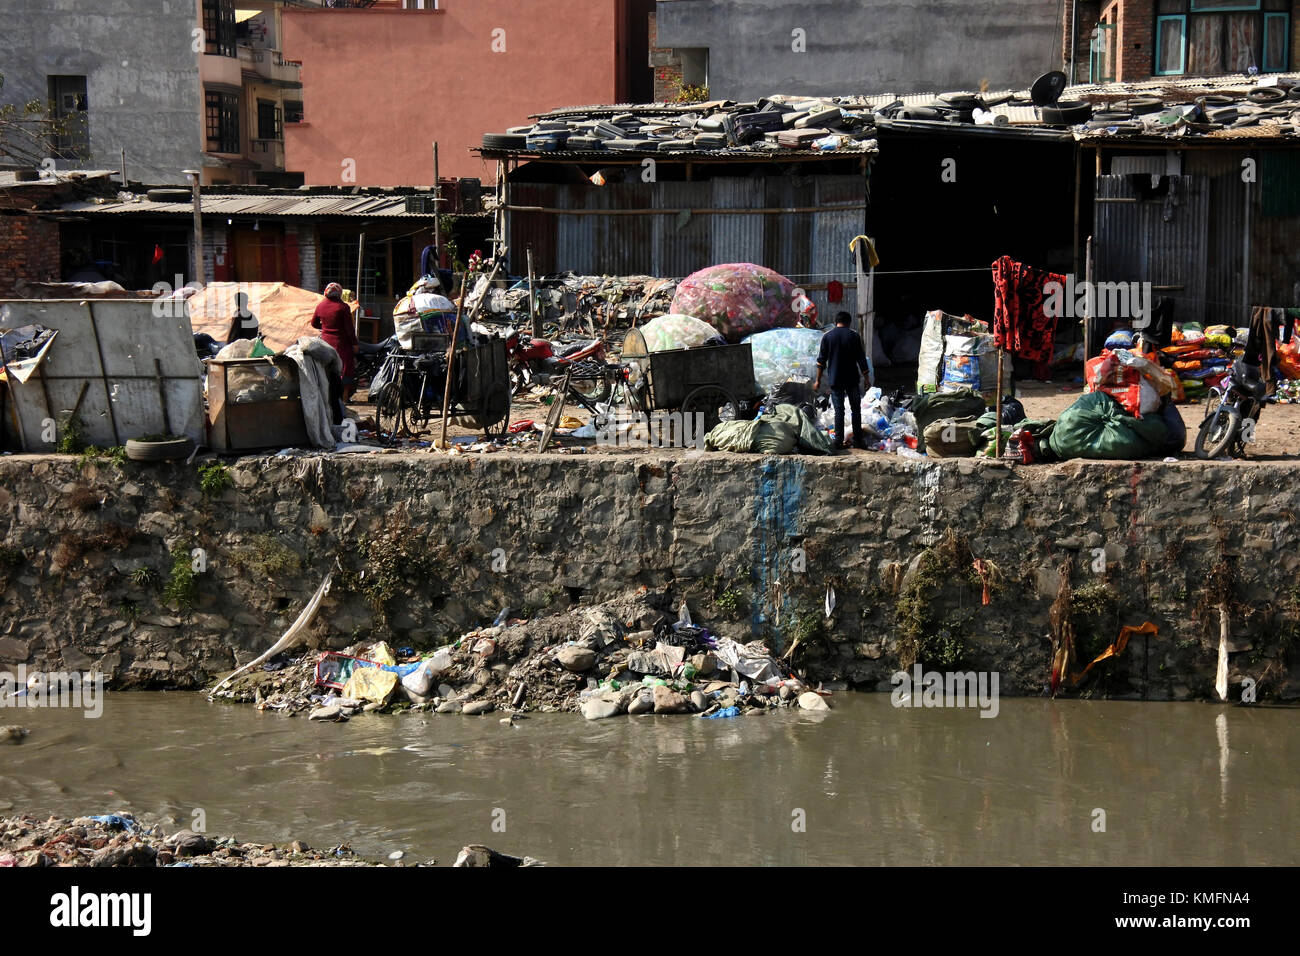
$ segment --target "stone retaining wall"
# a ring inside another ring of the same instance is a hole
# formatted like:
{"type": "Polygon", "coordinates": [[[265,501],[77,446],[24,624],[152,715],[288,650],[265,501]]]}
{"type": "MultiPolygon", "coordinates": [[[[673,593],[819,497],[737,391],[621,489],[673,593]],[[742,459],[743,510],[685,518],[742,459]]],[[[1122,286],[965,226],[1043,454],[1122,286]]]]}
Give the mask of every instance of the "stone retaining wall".
{"type": "Polygon", "coordinates": [[[881,456],[826,459],[664,455],[654,456],[380,455],[306,459],[249,457],[229,464],[230,487],[205,496],[194,466],[89,463],[55,455],[0,458],[0,665],[45,669],[102,669],[117,687],[193,687],[264,650],[281,635],[331,568],[336,581],[310,636],[311,646],[340,648],[362,637],[382,636],[395,644],[430,646],[492,619],[503,605],[530,613],[618,596],[642,586],[686,597],[695,620],[736,638],[765,637],[779,650],[801,641],[796,657],[812,676],[889,689],[888,676],[917,657],[927,668],[1000,671],[1003,694],[1040,694],[1052,656],[1048,613],[1070,561],[1080,657],[1092,657],[1125,625],[1150,620],[1160,628],[1071,692],[1162,699],[1212,697],[1221,604],[1229,607],[1231,699],[1252,686],[1259,699],[1300,697],[1295,635],[1300,629],[1297,468],[1285,463],[1075,463],[1017,468],[975,460],[916,462],[881,456]],[[198,550],[191,608],[160,594],[173,579],[173,555],[198,550]],[[973,560],[980,559],[991,584],[987,606],[973,560]],[[824,619],[828,583],[836,594],[833,620],[824,619]]]}

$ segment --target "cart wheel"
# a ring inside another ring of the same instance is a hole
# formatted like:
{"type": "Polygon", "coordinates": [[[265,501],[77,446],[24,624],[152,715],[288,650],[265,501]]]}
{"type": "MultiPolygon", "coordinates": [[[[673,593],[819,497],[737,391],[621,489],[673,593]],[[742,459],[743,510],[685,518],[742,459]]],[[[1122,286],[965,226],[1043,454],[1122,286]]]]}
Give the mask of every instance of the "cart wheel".
{"type": "Polygon", "coordinates": [[[404,413],[399,382],[390,382],[383,387],[375,400],[376,416],[377,424],[381,432],[386,432],[394,438],[404,429],[404,413]]]}
{"type": "Polygon", "coordinates": [[[739,417],[739,407],[728,391],[718,385],[704,385],[694,389],[685,396],[681,407],[683,414],[703,414],[704,434],[712,430],[725,417],[733,420],[739,417]]]}
{"type": "Polygon", "coordinates": [[[510,395],[506,386],[499,384],[493,386],[486,396],[484,403],[484,411],[477,417],[487,438],[504,438],[508,432],[510,404],[510,395]]]}

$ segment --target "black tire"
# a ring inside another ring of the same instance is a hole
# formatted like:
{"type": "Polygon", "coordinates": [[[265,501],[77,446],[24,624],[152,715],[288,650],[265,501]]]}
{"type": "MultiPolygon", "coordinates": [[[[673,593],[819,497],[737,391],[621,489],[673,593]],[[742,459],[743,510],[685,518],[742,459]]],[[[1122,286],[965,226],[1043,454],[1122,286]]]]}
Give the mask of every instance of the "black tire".
{"type": "Polygon", "coordinates": [[[703,385],[694,389],[684,397],[681,408],[683,415],[701,413],[704,417],[703,434],[706,434],[719,424],[722,419],[719,411],[730,405],[733,419],[742,417],[740,407],[726,389],[715,385],[703,385]]]}
{"type": "Polygon", "coordinates": [[[1240,410],[1233,404],[1222,403],[1213,411],[1208,412],[1199,429],[1195,444],[1195,454],[1198,459],[1207,460],[1218,458],[1239,438],[1242,416],[1240,410]]]}
{"type": "Polygon", "coordinates": [[[977,108],[984,108],[985,104],[982,98],[974,94],[954,93],[939,94],[938,99],[942,105],[961,111],[972,111],[977,108]]]}
{"type": "Polygon", "coordinates": [[[1287,98],[1295,100],[1300,100],[1300,85],[1298,85],[1290,88],[1287,93],[1287,98]]]}
{"type": "Polygon", "coordinates": [[[1247,98],[1250,102],[1260,104],[1269,104],[1278,102],[1284,100],[1287,96],[1287,91],[1281,89],[1276,87],[1259,87],[1252,90],[1247,94],[1247,98]]]}
{"type": "Polygon", "coordinates": [[[163,202],[168,203],[192,201],[192,191],[187,189],[163,189],[151,189],[146,192],[146,198],[152,202],[163,202]]]}
{"type": "Polygon", "coordinates": [[[1054,106],[1045,106],[1041,108],[1042,121],[1047,125],[1060,126],[1072,126],[1087,122],[1092,114],[1092,108],[1089,103],[1082,101],[1062,101],[1054,106]]]}
{"type": "Polygon", "coordinates": [[[1144,115],[1163,111],[1164,105],[1160,97],[1150,96],[1136,96],[1129,99],[1125,105],[1128,110],[1135,116],[1144,115]]]}
{"type": "Polygon", "coordinates": [[[165,441],[147,441],[131,439],[126,442],[125,448],[128,459],[143,462],[155,462],[188,458],[195,448],[194,442],[187,437],[165,441]]]}
{"type": "Polygon", "coordinates": [[[487,133],[482,136],[482,147],[493,149],[527,149],[527,134],[487,133]]]}

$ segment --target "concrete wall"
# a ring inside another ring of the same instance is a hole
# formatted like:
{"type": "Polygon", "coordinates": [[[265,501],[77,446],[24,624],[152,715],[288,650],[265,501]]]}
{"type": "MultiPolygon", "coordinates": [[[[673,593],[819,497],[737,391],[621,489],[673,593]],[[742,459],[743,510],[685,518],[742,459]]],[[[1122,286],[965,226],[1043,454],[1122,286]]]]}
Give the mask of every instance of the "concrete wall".
{"type": "Polygon", "coordinates": [[[1061,67],[1060,5],[1042,0],[996,0],[982,4],[961,0],[809,0],[795,5],[782,0],[661,0],[658,6],[657,47],[709,47],[710,94],[742,101],[773,93],[829,95],[852,93],[973,90],[986,78],[993,89],[1026,87],[1041,73],[1061,67]],[[792,52],[794,29],[806,32],[806,53],[792,52]]]}
{"type": "Polygon", "coordinates": [[[195,0],[164,0],[143,4],[130,0],[6,0],[0,7],[0,68],[6,77],[0,96],[6,103],[48,99],[48,75],[86,75],[91,158],[83,162],[59,162],[60,168],[119,168],[121,148],[126,150],[130,178],[158,184],[184,182],[180,170],[201,165],[199,76],[191,32],[198,25],[195,0]]]}
{"type": "Polygon", "coordinates": [[[616,56],[619,0],[529,0],[476,0],[472,3],[449,3],[439,12],[370,9],[284,10],[284,56],[302,62],[304,123],[285,126],[287,168],[303,171],[308,185],[413,185],[433,183],[432,142],[439,143],[441,177],[479,177],[493,183],[496,167],[468,152],[481,144],[482,134],[529,123],[528,115],[564,106],[617,101],[625,69],[616,56]],[[355,180],[342,180],[343,160],[355,159],[355,180]],[[504,52],[494,52],[495,30],[504,30],[504,52]]]}
{"type": "Polygon", "coordinates": [[[118,685],[193,685],[268,648],[289,625],[331,568],[362,569],[367,548],[390,558],[369,568],[394,592],[389,625],[380,625],[365,601],[338,581],[310,635],[310,646],[340,648],[369,635],[426,647],[493,619],[501,607],[544,609],[623,596],[642,585],[688,599],[696,621],[736,639],[760,636],[783,649],[801,629],[810,637],[809,673],[878,688],[907,655],[899,624],[925,617],[924,635],[955,634],[964,645],[963,667],[1000,671],[1003,694],[1039,694],[1052,658],[1047,614],[1069,560],[1074,588],[1096,606],[1114,600],[1095,629],[1078,634],[1080,658],[1113,639],[1120,624],[1157,623],[1158,636],[1135,640],[1093,691],[1155,700],[1211,696],[1219,632],[1218,603],[1230,602],[1229,680],[1236,700],[1246,677],[1257,682],[1260,699],[1299,697],[1300,561],[1300,482],[1291,463],[1070,463],[1014,469],[996,462],[734,456],[439,456],[412,454],[307,459],[247,458],[231,464],[232,487],[205,499],[193,467],[79,465],[71,457],[0,457],[0,665],[105,670],[118,685]],[[203,547],[207,558],[192,611],[169,608],[153,587],[132,580],[142,566],[167,581],[175,548],[203,547]],[[970,552],[938,573],[921,559],[951,531],[965,540],[970,552]],[[971,563],[976,557],[995,571],[988,605],[971,563]],[[828,583],[838,596],[833,627],[818,628],[828,583]],[[1227,585],[1208,585],[1217,567],[1227,585]]]}

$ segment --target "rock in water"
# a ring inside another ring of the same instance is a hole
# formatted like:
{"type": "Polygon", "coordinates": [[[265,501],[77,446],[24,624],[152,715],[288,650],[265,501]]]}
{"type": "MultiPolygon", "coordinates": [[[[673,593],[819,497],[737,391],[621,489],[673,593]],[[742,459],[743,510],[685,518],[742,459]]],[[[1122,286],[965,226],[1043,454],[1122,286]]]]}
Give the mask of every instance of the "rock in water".
{"type": "Polygon", "coordinates": [[[681,713],[690,709],[690,703],[684,696],[664,686],[656,686],[653,691],[654,707],[654,713],[659,714],[667,713],[672,714],[681,713]]]}
{"type": "Polygon", "coordinates": [[[21,743],[24,738],[29,734],[29,730],[23,727],[14,725],[0,727],[0,743],[21,743]]]}
{"type": "Polygon", "coordinates": [[[709,705],[708,700],[704,694],[698,690],[692,692],[690,698],[692,705],[697,712],[701,712],[707,709],[709,705]]]}
{"type": "Polygon", "coordinates": [[[463,705],[457,700],[445,701],[438,705],[435,712],[439,714],[456,713],[460,713],[463,705]]]}
{"type": "Polygon", "coordinates": [[[798,703],[801,709],[812,711],[828,711],[831,707],[821,696],[814,692],[809,691],[800,695],[798,699],[798,703]]]}
{"type": "Polygon", "coordinates": [[[594,720],[608,718],[615,716],[620,712],[617,702],[597,698],[593,698],[582,702],[581,709],[584,717],[589,720],[594,720]]]}
{"type": "Polygon", "coordinates": [[[316,709],[311,712],[308,719],[311,720],[336,720],[345,719],[342,714],[342,708],[337,704],[331,704],[316,709]]]}
{"type": "Polygon", "coordinates": [[[462,848],[455,862],[452,867],[504,867],[538,866],[545,865],[540,861],[527,856],[520,858],[500,853],[482,845],[469,845],[462,848]]]}
{"type": "Polygon", "coordinates": [[[566,669],[574,673],[582,673],[588,671],[594,666],[597,656],[595,652],[587,648],[576,645],[566,645],[558,650],[556,654],[556,660],[566,669]]]}
{"type": "Polygon", "coordinates": [[[206,837],[187,829],[183,829],[171,835],[164,840],[165,845],[172,847],[177,857],[198,856],[209,851],[209,842],[206,837]]]}
{"type": "Polygon", "coordinates": [[[653,712],[654,707],[654,699],[652,694],[648,692],[639,693],[629,704],[628,709],[628,715],[636,715],[653,712]]]}
{"type": "Polygon", "coordinates": [[[463,706],[462,713],[466,715],[479,715],[489,712],[493,709],[494,705],[493,701],[474,701],[463,706]]]}

